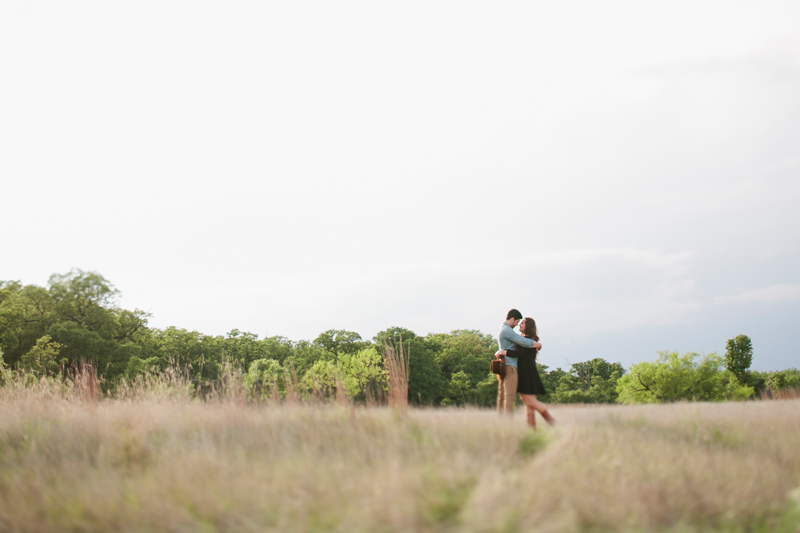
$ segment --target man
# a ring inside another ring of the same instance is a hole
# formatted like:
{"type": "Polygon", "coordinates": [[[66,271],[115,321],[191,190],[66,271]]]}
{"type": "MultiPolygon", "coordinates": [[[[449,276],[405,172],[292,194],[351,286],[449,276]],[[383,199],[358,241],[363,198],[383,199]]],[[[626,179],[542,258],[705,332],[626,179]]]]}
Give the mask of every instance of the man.
{"type": "MultiPolygon", "coordinates": [[[[506,357],[506,373],[504,377],[500,377],[497,402],[498,413],[513,415],[514,405],[517,393],[518,377],[518,368],[517,357],[506,357]]],[[[506,320],[501,326],[498,337],[499,350],[515,349],[517,345],[523,347],[541,349],[542,345],[538,342],[520,335],[513,330],[523,318],[522,314],[516,309],[511,309],[507,314],[506,320]]]]}

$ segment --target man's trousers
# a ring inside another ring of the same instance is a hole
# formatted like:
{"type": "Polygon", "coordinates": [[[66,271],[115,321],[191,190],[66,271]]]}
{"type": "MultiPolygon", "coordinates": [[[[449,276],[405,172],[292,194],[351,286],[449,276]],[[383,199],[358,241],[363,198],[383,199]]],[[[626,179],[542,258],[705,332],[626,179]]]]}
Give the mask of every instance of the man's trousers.
{"type": "Polygon", "coordinates": [[[513,415],[518,383],[518,373],[517,368],[511,366],[507,366],[505,376],[501,378],[499,382],[497,402],[497,409],[499,414],[504,414],[513,415]]]}

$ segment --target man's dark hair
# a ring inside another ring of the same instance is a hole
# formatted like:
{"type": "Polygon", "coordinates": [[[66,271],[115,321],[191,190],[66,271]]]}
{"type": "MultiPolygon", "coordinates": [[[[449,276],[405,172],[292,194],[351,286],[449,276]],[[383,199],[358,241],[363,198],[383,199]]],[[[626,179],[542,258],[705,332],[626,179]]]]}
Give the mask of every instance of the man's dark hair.
{"type": "Polygon", "coordinates": [[[508,312],[506,320],[511,319],[521,320],[523,317],[521,313],[516,309],[512,309],[508,312]]]}

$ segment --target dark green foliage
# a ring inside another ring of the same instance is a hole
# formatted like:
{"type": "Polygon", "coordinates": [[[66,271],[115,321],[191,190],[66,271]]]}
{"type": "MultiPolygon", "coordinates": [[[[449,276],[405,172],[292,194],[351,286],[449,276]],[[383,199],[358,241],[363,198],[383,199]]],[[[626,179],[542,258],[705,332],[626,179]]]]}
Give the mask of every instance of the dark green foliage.
{"type": "Polygon", "coordinates": [[[442,375],[441,370],[436,362],[434,350],[422,339],[410,342],[410,349],[407,353],[409,358],[409,399],[412,403],[420,405],[431,405],[440,401],[444,394],[447,384],[442,375]]]}
{"type": "Polygon", "coordinates": [[[800,391],[800,370],[793,368],[792,368],[781,371],[769,372],[765,380],[765,389],[770,393],[774,394],[787,389],[792,389],[800,391]]]}
{"type": "Polygon", "coordinates": [[[141,375],[145,375],[156,372],[160,369],[160,362],[158,358],[154,357],[144,360],[136,356],[132,356],[128,361],[125,376],[128,380],[132,380],[141,375]]]}
{"type": "Polygon", "coordinates": [[[547,394],[542,396],[540,399],[546,402],[552,402],[552,399],[562,377],[566,376],[567,372],[563,371],[561,368],[557,368],[551,371],[548,371],[548,366],[541,364],[537,362],[537,368],[546,390],[547,394]]]}
{"type": "MultiPolygon", "coordinates": [[[[153,329],[142,332],[134,338],[142,348],[142,353],[139,357],[142,361],[147,361],[147,367],[152,370],[164,370],[171,367],[190,377],[197,390],[202,393],[210,390],[211,384],[219,378],[223,351],[223,338],[204,335],[195,331],[190,331],[171,327],[164,330],[153,329]]],[[[126,371],[130,375],[140,373],[142,367],[136,363],[126,371]]]]}
{"type": "Polygon", "coordinates": [[[738,335],[737,337],[728,340],[726,344],[725,364],[726,368],[736,376],[740,383],[747,384],[747,372],[752,363],[753,351],[751,340],[747,335],[738,335]]]}
{"type": "Polygon", "coordinates": [[[794,368],[790,368],[785,370],[768,372],[754,371],[748,371],[746,374],[747,384],[754,389],[754,393],[755,397],[760,398],[764,395],[773,397],[783,391],[789,389],[791,390],[800,391],[800,370],[794,368]]]}
{"type": "Polygon", "coordinates": [[[436,359],[446,379],[458,372],[463,372],[469,377],[471,382],[476,383],[486,376],[488,365],[497,349],[497,343],[492,337],[473,330],[455,330],[448,334],[432,334],[425,337],[438,348],[436,359]]]}
{"type": "Polygon", "coordinates": [[[319,346],[335,356],[337,356],[341,353],[351,354],[355,353],[369,345],[369,342],[365,342],[358,333],[342,330],[328,330],[319,335],[314,341],[314,344],[319,346]]]}
{"type": "Polygon", "coordinates": [[[386,345],[394,346],[403,341],[405,354],[408,359],[409,371],[409,401],[414,404],[421,405],[430,405],[440,402],[447,392],[448,382],[444,378],[435,357],[440,345],[427,338],[418,337],[415,333],[404,328],[394,327],[378,333],[373,339],[377,349],[382,356],[386,345]]]}
{"type": "Polygon", "coordinates": [[[52,299],[46,289],[34,286],[23,286],[17,282],[4,282],[0,287],[0,326],[2,330],[0,336],[5,362],[11,366],[15,366],[23,354],[28,352],[35,344],[37,340],[46,334],[48,326],[52,323],[54,312],[52,299]]]}
{"type": "Polygon", "coordinates": [[[66,360],[66,364],[74,367],[83,362],[92,363],[103,376],[112,378],[125,372],[128,359],[141,354],[141,347],[133,340],[139,331],[146,329],[146,314],[138,310],[131,311],[118,308],[115,304],[117,290],[98,273],[73,270],[67,274],[51,276],[48,289],[30,285],[23,286],[17,282],[6,282],[0,285],[0,340],[6,361],[10,366],[16,366],[24,354],[28,353],[42,337],[49,336],[52,341],[60,345],[60,357],[66,360]]]}
{"type": "Polygon", "coordinates": [[[474,389],[471,385],[469,378],[464,371],[459,371],[451,375],[447,393],[447,398],[441,403],[444,405],[464,405],[468,403],[473,403],[469,401],[474,399],[474,389]]]}
{"type": "Polygon", "coordinates": [[[769,372],[752,371],[752,370],[748,372],[748,385],[754,389],[754,394],[758,397],[765,392],[766,380],[769,375],[769,372]]]}
{"type": "Polygon", "coordinates": [[[333,355],[322,347],[314,344],[308,341],[302,340],[294,344],[294,348],[292,354],[287,358],[283,364],[287,368],[292,369],[299,376],[303,375],[318,361],[329,360],[333,360],[333,355]]]}
{"type": "Polygon", "coordinates": [[[446,334],[431,334],[426,337],[436,351],[436,362],[441,370],[444,379],[449,383],[443,403],[460,405],[467,404],[478,405],[482,403],[477,396],[478,386],[487,376],[489,363],[492,359],[497,348],[496,342],[492,337],[473,330],[456,330],[446,334]]]}
{"type": "Polygon", "coordinates": [[[483,380],[478,383],[475,389],[473,404],[481,407],[494,407],[496,404],[498,392],[498,382],[497,375],[487,372],[483,380]]]}
{"type": "Polygon", "coordinates": [[[497,342],[493,337],[474,330],[455,330],[447,334],[431,334],[426,337],[436,348],[436,362],[442,370],[443,377],[449,381],[445,396],[441,401],[441,405],[472,405],[487,407],[495,405],[497,394],[497,376],[488,372],[488,364],[494,357],[494,353],[497,349],[497,342]]]}
{"type": "Polygon", "coordinates": [[[548,396],[554,403],[614,403],[617,399],[616,384],[625,371],[620,363],[610,363],[600,358],[596,358],[589,361],[573,364],[569,373],[557,369],[558,379],[555,389],[548,396]]]}

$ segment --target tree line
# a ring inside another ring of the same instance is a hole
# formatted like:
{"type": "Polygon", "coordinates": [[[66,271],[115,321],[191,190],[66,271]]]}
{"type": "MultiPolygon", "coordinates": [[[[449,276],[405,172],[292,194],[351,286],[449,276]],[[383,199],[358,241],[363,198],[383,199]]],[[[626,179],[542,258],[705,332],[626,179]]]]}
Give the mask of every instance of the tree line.
{"type": "MultiPolygon", "coordinates": [[[[495,338],[474,329],[420,335],[401,327],[390,328],[364,340],[358,333],[344,330],[327,330],[312,341],[293,341],[279,335],[260,339],[256,334],[234,330],[221,337],[173,327],[162,329],[148,327],[146,312],[117,307],[118,290],[99,273],[74,270],[66,274],[51,276],[46,288],[12,281],[0,282],[0,368],[30,376],[58,378],[88,363],[95,369],[103,387],[108,393],[121,384],[168,371],[180,371],[199,397],[214,390],[227,375],[236,374],[250,396],[284,397],[288,394],[326,396],[345,395],[355,401],[380,400],[386,389],[385,349],[401,349],[407,358],[409,401],[417,405],[494,405],[497,392],[497,378],[487,370],[497,346],[495,338]]],[[[668,353],[663,351],[656,361],[635,364],[627,371],[622,365],[598,358],[576,363],[565,369],[537,365],[548,392],[542,400],[554,403],[631,403],[694,400],[711,401],[757,397],[767,392],[800,387],[800,371],[793,369],[768,373],[750,371],[753,350],[749,339],[743,335],[729,341],[726,356],[668,353]]]]}

